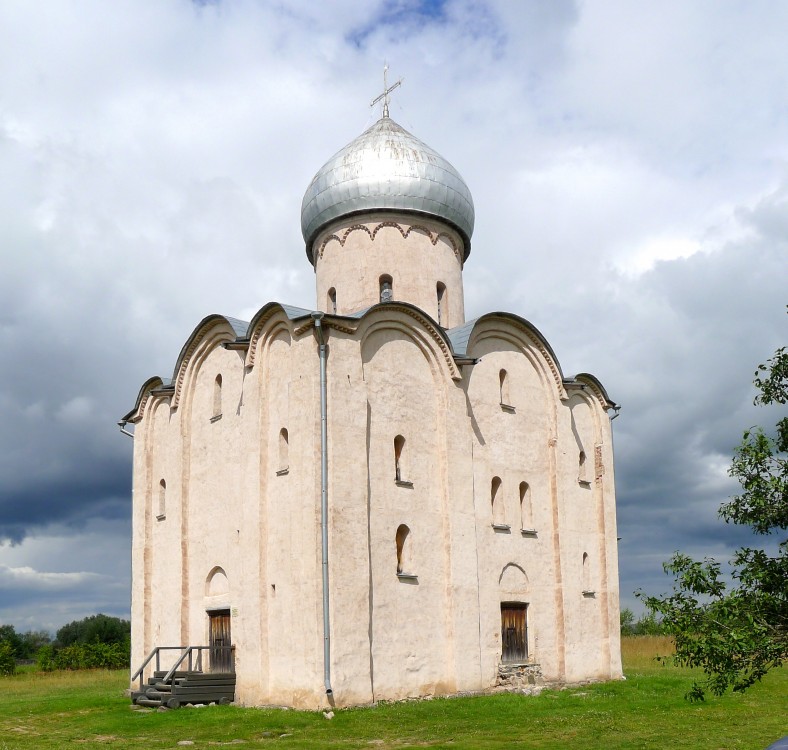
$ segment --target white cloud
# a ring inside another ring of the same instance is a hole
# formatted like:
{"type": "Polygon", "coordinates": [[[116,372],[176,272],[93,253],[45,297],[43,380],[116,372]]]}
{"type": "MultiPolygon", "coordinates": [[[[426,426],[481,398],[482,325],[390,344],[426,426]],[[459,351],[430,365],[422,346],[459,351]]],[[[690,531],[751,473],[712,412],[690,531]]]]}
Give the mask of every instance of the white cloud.
{"type": "MultiPolygon", "coordinates": [[[[723,469],[742,428],[763,418],[750,404],[752,369],[785,340],[785,259],[788,255],[788,149],[784,138],[788,5],[766,1],[740,6],[667,1],[653,6],[614,1],[598,3],[455,0],[438,19],[391,13],[387,2],[279,3],[226,0],[214,3],[81,0],[51,5],[44,17],[33,3],[0,5],[0,262],[0,402],[6,427],[0,435],[0,537],[22,543],[0,548],[0,565],[70,576],[60,565],[101,521],[114,546],[127,541],[131,444],[114,425],[150,374],[169,376],[182,343],[202,317],[216,311],[249,319],[269,299],[310,306],[315,284],[300,235],[299,212],[303,190],[321,164],[378,116],[367,105],[380,89],[383,59],[405,83],[392,100],[392,116],[456,164],[474,193],[478,224],[465,274],[468,316],[504,308],[530,319],[550,340],[566,372],[592,371],[625,406],[616,426],[623,593],[662,579],[657,561],[679,546],[700,551],[718,533],[711,551],[727,552],[739,537],[715,520],[715,508],[729,488],[723,469]]],[[[128,561],[118,557],[94,535],[84,572],[102,572],[111,558],[114,587],[80,588],[81,607],[127,603],[128,561]]],[[[61,625],[78,609],[52,598],[5,609],[0,615],[61,625]]]]}
{"type": "Polygon", "coordinates": [[[0,588],[8,590],[19,589],[49,590],[58,589],[68,589],[73,590],[81,585],[90,585],[103,576],[93,572],[78,572],[62,573],[37,571],[30,567],[10,567],[0,563],[0,588]]]}

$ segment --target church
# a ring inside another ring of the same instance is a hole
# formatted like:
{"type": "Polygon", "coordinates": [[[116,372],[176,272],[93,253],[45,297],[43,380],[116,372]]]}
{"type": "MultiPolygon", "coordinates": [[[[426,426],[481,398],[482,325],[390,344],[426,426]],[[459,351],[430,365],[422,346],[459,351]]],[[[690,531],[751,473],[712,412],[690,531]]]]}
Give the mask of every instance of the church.
{"type": "Polygon", "coordinates": [[[145,382],[120,428],[133,436],[132,670],[167,669],[191,645],[205,672],[233,672],[234,700],[241,705],[278,705],[313,709],[516,686],[621,678],[616,520],[611,418],[618,408],[594,375],[565,376],[549,343],[535,326],[515,313],[493,312],[466,321],[463,296],[463,267],[470,254],[475,212],[469,188],[452,164],[390,118],[386,100],[381,119],[328,160],[308,185],[300,214],[306,254],[317,278],[314,310],[269,302],[249,322],[214,314],[200,321],[178,355],[171,380],[155,377],[145,382]]]}

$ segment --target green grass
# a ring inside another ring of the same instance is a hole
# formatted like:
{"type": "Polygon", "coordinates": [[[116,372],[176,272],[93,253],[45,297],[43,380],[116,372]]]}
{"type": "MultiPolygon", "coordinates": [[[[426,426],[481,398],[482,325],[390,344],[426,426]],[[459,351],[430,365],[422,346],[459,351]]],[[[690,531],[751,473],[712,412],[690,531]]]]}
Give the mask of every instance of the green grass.
{"type": "Polygon", "coordinates": [[[15,676],[0,678],[0,750],[87,748],[177,748],[179,741],[190,740],[195,748],[234,746],[249,748],[394,748],[401,750],[412,748],[520,748],[616,750],[620,748],[761,750],[788,731],[788,669],[777,670],[745,694],[711,698],[698,705],[682,699],[692,681],[692,672],[670,664],[662,666],[652,656],[671,652],[667,639],[641,637],[624,640],[625,681],[546,691],[533,697],[510,694],[410,702],[336,711],[333,721],[326,720],[320,712],[247,709],[232,706],[145,713],[131,710],[123,692],[127,685],[127,672],[39,673],[27,670],[15,676]]]}

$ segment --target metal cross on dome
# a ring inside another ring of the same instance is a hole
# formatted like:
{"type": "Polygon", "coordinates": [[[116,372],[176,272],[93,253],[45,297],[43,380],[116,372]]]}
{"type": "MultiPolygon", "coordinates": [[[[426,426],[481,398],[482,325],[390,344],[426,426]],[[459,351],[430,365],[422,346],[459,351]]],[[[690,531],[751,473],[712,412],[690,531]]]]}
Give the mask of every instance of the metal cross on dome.
{"type": "Polygon", "coordinates": [[[387,83],[387,77],[388,67],[387,63],[384,63],[383,75],[384,85],[384,91],[371,102],[370,106],[372,107],[380,101],[383,100],[383,118],[389,118],[389,110],[388,106],[390,93],[402,84],[404,78],[400,78],[396,83],[389,87],[387,83]]]}

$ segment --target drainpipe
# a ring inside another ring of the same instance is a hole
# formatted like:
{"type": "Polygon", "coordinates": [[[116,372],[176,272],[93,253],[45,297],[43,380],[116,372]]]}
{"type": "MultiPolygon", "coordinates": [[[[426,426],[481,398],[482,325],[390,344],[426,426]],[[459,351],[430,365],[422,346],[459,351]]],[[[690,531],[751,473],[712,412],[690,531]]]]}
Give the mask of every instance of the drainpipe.
{"type": "Polygon", "coordinates": [[[328,498],[327,494],[328,482],[327,429],[327,386],[326,371],[327,347],[321,322],[324,314],[320,312],[313,312],[314,328],[319,347],[320,379],[321,439],[321,537],[322,559],[322,594],[324,645],[324,684],[327,697],[332,695],[330,664],[330,633],[328,555],[328,529],[327,525],[328,509],[328,498]]]}
{"type": "Polygon", "coordinates": [[[121,433],[128,436],[132,438],[134,437],[134,433],[126,429],[126,425],[129,423],[125,420],[122,420],[117,423],[120,429],[121,433]]]}

